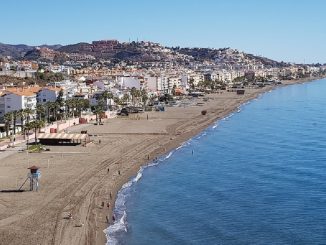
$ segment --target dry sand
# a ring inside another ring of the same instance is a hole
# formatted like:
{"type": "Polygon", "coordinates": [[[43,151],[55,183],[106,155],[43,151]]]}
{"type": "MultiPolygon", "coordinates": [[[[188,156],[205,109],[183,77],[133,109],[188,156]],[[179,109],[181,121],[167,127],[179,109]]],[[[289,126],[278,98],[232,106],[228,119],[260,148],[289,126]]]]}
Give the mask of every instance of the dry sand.
{"type": "MultiPolygon", "coordinates": [[[[86,147],[78,146],[51,146],[49,152],[27,154],[26,152],[18,153],[0,159],[0,189],[15,189],[25,180],[28,172],[27,167],[34,165],[41,167],[40,191],[36,192],[8,193],[0,193],[0,245],[37,244],[60,244],[64,245],[81,244],[105,244],[106,240],[103,230],[108,226],[106,216],[111,217],[116,195],[121,186],[132,176],[136,174],[140,166],[145,164],[160,155],[178,146],[217,120],[224,117],[243,103],[256,97],[260,94],[272,89],[272,87],[267,87],[260,89],[246,89],[245,95],[237,95],[233,92],[207,95],[210,99],[202,106],[166,107],[166,112],[152,112],[139,114],[142,119],[138,120],[123,118],[110,119],[102,125],[74,126],[70,131],[80,132],[81,128],[91,134],[93,142],[86,147]],[[72,219],[65,219],[68,213],[72,213],[72,219]],[[201,110],[207,110],[207,115],[201,115],[201,110]],[[106,204],[111,203],[108,209],[106,204]]],[[[191,102],[202,102],[201,98],[191,102]]],[[[23,188],[28,191],[28,184],[23,188]]],[[[290,81],[285,84],[299,81],[290,81]]]]}

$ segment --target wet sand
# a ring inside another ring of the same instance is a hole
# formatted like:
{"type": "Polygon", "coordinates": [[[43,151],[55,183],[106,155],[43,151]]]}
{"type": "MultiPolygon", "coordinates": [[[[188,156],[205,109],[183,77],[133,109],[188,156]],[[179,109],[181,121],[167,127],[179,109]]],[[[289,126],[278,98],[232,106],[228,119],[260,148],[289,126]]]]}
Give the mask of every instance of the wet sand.
{"type": "MultiPolygon", "coordinates": [[[[94,142],[84,146],[51,146],[49,152],[37,153],[16,153],[0,159],[0,189],[17,189],[25,180],[28,172],[27,167],[34,165],[41,167],[40,188],[38,192],[6,193],[0,193],[0,244],[59,244],[63,245],[80,244],[106,244],[106,238],[103,230],[108,227],[107,219],[111,220],[116,195],[123,184],[136,174],[140,166],[175,148],[207,127],[217,120],[222,118],[234,111],[242,104],[275,87],[267,87],[259,89],[246,89],[245,95],[238,95],[234,92],[226,92],[207,95],[208,101],[204,102],[201,97],[188,102],[194,104],[183,107],[166,107],[166,112],[146,112],[138,114],[139,120],[133,115],[129,118],[117,118],[108,120],[102,125],[78,125],[70,129],[71,133],[86,129],[94,142]],[[207,110],[207,115],[201,115],[201,110],[207,110]],[[72,217],[67,219],[69,212],[72,217]],[[199,101],[202,105],[196,105],[199,101]]],[[[303,82],[307,80],[299,81],[286,81],[282,86],[293,83],[303,82]]],[[[28,183],[23,189],[28,190],[28,183]]]]}

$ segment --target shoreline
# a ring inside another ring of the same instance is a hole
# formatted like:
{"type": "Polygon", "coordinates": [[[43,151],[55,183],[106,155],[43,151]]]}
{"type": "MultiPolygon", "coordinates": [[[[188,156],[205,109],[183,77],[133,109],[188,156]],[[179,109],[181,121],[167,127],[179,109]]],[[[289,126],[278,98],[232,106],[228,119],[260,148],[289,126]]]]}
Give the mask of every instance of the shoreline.
{"type": "MultiPolygon", "coordinates": [[[[155,159],[175,149],[204,130],[217,121],[231,114],[244,104],[271,90],[294,84],[303,83],[323,78],[310,78],[298,80],[285,81],[280,85],[254,89],[246,89],[245,95],[237,95],[233,92],[224,92],[220,94],[207,94],[209,100],[202,106],[192,106],[172,108],[168,107],[165,112],[153,112],[140,114],[140,121],[132,118],[117,118],[106,121],[103,126],[83,125],[83,130],[87,129],[91,134],[98,135],[92,138],[94,142],[86,147],[76,146],[60,146],[52,147],[49,153],[35,153],[27,155],[23,153],[16,153],[1,160],[0,167],[0,183],[2,189],[15,187],[26,179],[26,167],[34,164],[41,167],[42,175],[39,192],[8,193],[0,193],[0,240],[7,244],[58,244],[62,245],[81,244],[107,244],[105,231],[112,223],[112,213],[114,209],[117,195],[122,186],[138,173],[140,167],[146,166],[155,159]],[[207,110],[207,115],[201,115],[201,110],[207,110]],[[71,219],[66,218],[68,213],[73,214],[71,219]],[[149,120],[145,119],[149,114],[149,120]],[[109,225],[106,216],[110,220],[109,225]],[[108,209],[106,204],[110,204],[108,209]]],[[[77,124],[68,131],[75,132],[80,132],[81,128],[77,124]]],[[[201,99],[193,99],[194,103],[201,99]]]]}
{"type": "MultiPolygon", "coordinates": [[[[192,132],[192,134],[187,135],[184,141],[180,141],[175,139],[174,145],[165,151],[160,154],[155,155],[155,157],[143,163],[139,164],[138,170],[132,175],[126,178],[126,180],[116,192],[117,194],[115,195],[113,208],[109,211],[109,217],[113,217],[111,216],[114,215],[114,211],[116,207],[116,203],[119,192],[125,190],[124,185],[130,183],[131,181],[131,185],[138,181],[134,181],[140,172],[142,175],[142,168],[144,169],[148,167],[152,167],[161,163],[159,162],[153,165],[155,159],[161,158],[173,152],[181,147],[186,142],[197,136],[206,130],[215,123],[227,117],[235,112],[245,105],[253,100],[258,98],[268,92],[288,86],[293,85],[299,84],[303,84],[308,82],[312,82],[318,80],[326,78],[324,77],[319,77],[315,78],[311,78],[292,80],[286,80],[282,81],[282,84],[275,86],[268,86],[260,89],[260,91],[249,97],[237,104],[236,104],[234,108],[230,108],[222,113],[223,114],[218,114],[214,115],[216,119],[210,119],[207,125],[203,126],[192,132]]],[[[107,233],[106,235],[105,231],[120,221],[116,220],[114,223],[111,218],[108,227],[103,230],[106,238],[107,238],[107,233]]],[[[106,241],[102,244],[107,244],[107,240],[106,241]]]]}

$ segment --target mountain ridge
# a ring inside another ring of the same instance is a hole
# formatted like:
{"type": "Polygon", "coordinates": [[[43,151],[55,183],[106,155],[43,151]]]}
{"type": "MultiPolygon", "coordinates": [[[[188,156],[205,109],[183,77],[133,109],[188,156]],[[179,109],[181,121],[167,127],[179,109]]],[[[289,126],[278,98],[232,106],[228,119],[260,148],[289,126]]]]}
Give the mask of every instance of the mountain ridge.
{"type": "Polygon", "coordinates": [[[18,45],[0,43],[0,57],[9,56],[16,60],[52,61],[62,63],[71,60],[82,60],[87,58],[89,60],[97,60],[101,59],[119,62],[123,61],[132,62],[176,62],[182,64],[187,64],[190,62],[205,62],[219,64],[224,64],[227,66],[245,66],[252,63],[258,66],[281,67],[288,65],[288,63],[276,61],[275,60],[239,51],[237,49],[225,48],[216,49],[212,48],[167,47],[153,42],[120,42],[116,40],[101,40],[90,43],[82,42],[73,44],[63,45],[58,44],[50,45],[31,46],[23,44],[16,44],[18,45]]]}

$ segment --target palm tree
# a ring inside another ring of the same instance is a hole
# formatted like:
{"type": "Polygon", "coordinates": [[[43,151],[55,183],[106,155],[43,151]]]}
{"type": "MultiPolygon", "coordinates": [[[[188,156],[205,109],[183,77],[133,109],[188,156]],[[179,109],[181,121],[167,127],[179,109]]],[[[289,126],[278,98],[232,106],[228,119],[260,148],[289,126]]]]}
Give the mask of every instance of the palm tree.
{"type": "Polygon", "coordinates": [[[88,99],[84,99],[80,100],[82,101],[82,110],[85,111],[86,109],[90,108],[90,104],[88,99]]]}
{"type": "Polygon", "coordinates": [[[103,99],[105,102],[105,108],[106,112],[108,108],[107,105],[107,100],[110,99],[110,100],[114,98],[113,94],[107,91],[104,91],[102,94],[100,99],[103,99]]]}
{"type": "Polygon", "coordinates": [[[24,109],[22,109],[18,111],[17,116],[18,117],[20,117],[21,125],[21,131],[24,132],[24,123],[26,116],[24,109]]]}
{"type": "Polygon", "coordinates": [[[64,96],[63,90],[60,90],[58,95],[56,101],[59,105],[60,107],[64,106],[64,100],[63,96],[64,96]]]}
{"type": "Polygon", "coordinates": [[[58,119],[58,112],[60,108],[60,103],[58,102],[53,102],[54,104],[53,103],[54,115],[55,121],[59,120],[58,119]]]}
{"type": "Polygon", "coordinates": [[[121,104],[121,100],[117,97],[114,97],[113,100],[115,104],[121,104]]]}
{"type": "Polygon", "coordinates": [[[122,98],[122,101],[125,103],[129,101],[130,97],[128,94],[124,94],[122,98]]]}
{"type": "Polygon", "coordinates": [[[103,107],[102,105],[98,105],[96,106],[95,107],[93,112],[96,116],[96,120],[97,124],[101,123],[101,116],[103,112],[103,107]]]}
{"type": "Polygon", "coordinates": [[[65,111],[66,117],[68,117],[69,119],[70,115],[70,110],[72,106],[72,102],[71,99],[67,99],[65,102],[65,111]]]}
{"type": "Polygon", "coordinates": [[[32,129],[34,130],[35,138],[35,145],[37,142],[37,131],[43,127],[45,126],[45,125],[44,121],[40,120],[36,120],[31,122],[27,124],[26,123],[26,128],[30,129],[28,130],[32,129]]]}
{"type": "Polygon", "coordinates": [[[142,100],[144,108],[146,104],[146,103],[148,100],[149,99],[147,93],[143,93],[142,96],[142,100]]]}
{"type": "Polygon", "coordinates": [[[36,119],[39,120],[43,120],[43,117],[45,117],[45,109],[46,109],[44,105],[42,104],[37,104],[36,107],[36,119]]]}
{"type": "MultiPolygon", "coordinates": [[[[87,104],[88,100],[82,99],[76,99],[75,102],[76,107],[77,111],[79,117],[81,117],[82,111],[86,109],[87,108],[87,104]]],[[[88,104],[89,106],[89,103],[88,104]]]]}
{"type": "Polygon", "coordinates": [[[57,118],[57,115],[58,109],[60,106],[58,102],[48,102],[46,103],[47,111],[48,121],[49,123],[51,118],[53,118],[56,122],[57,118]]]}
{"type": "Polygon", "coordinates": [[[4,117],[5,125],[6,135],[9,136],[9,132],[10,126],[12,123],[13,115],[12,117],[12,112],[9,112],[5,114],[4,117]]]}
{"type": "Polygon", "coordinates": [[[19,111],[14,110],[13,112],[12,110],[13,125],[13,132],[14,136],[16,133],[16,129],[17,117],[19,113],[17,112],[19,111]]]}
{"type": "Polygon", "coordinates": [[[132,102],[134,106],[135,102],[136,101],[134,101],[137,94],[137,89],[134,87],[132,87],[130,93],[132,97],[132,102]]]}
{"type": "Polygon", "coordinates": [[[34,111],[30,108],[26,108],[23,110],[26,118],[26,122],[29,123],[30,122],[30,118],[34,111]]]}
{"type": "Polygon", "coordinates": [[[29,133],[31,129],[32,131],[33,127],[31,126],[34,126],[30,123],[26,123],[24,128],[24,132],[25,138],[27,142],[26,141],[27,149],[28,151],[29,141],[29,133]]]}

